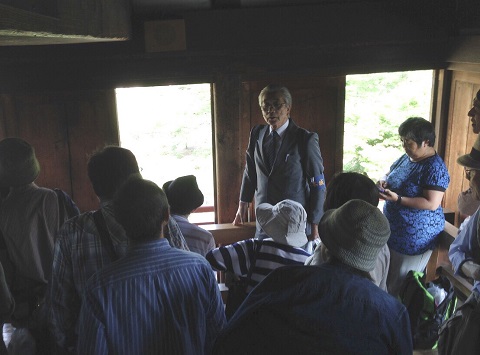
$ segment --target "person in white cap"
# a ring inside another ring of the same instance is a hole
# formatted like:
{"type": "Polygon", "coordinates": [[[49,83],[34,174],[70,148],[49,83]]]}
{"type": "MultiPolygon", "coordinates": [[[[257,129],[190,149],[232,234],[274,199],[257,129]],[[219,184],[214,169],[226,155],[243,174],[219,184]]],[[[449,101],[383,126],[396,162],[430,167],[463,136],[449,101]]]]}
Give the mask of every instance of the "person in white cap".
{"type": "MultiPolygon", "coordinates": [[[[257,206],[256,212],[257,220],[268,237],[262,240],[252,238],[216,248],[207,253],[206,257],[214,269],[218,271],[229,271],[240,277],[248,278],[246,291],[247,293],[267,276],[273,270],[284,265],[303,265],[310,254],[302,248],[308,241],[305,231],[307,213],[301,204],[292,200],[284,200],[274,205],[263,203],[257,206]]],[[[228,310],[227,315],[231,314],[235,310],[228,310]]],[[[229,307],[227,299],[227,309],[229,307]]]]}
{"type": "Polygon", "coordinates": [[[400,302],[371,282],[368,272],[374,268],[378,254],[390,236],[389,222],[379,209],[365,201],[354,199],[337,208],[325,211],[319,225],[325,262],[318,266],[287,266],[274,270],[250,293],[217,339],[213,354],[354,354],[412,354],[412,342],[408,312],[400,302]]]}

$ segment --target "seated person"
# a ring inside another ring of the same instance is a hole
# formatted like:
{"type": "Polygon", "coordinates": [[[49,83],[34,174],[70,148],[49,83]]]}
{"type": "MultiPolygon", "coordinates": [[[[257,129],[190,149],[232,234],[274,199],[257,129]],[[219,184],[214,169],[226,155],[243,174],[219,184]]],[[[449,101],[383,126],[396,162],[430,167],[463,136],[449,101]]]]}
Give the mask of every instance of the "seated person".
{"type": "MultiPolygon", "coordinates": [[[[337,208],[352,199],[360,199],[365,201],[376,207],[378,206],[379,200],[378,188],[372,180],[366,176],[362,174],[354,172],[344,172],[335,175],[328,185],[324,206],[324,211],[337,208]]],[[[386,281],[390,262],[390,253],[387,243],[382,248],[376,261],[375,268],[369,273],[374,283],[382,289],[387,291],[386,281]]],[[[306,260],[306,265],[319,265],[324,262],[322,257],[321,248],[317,247],[313,255],[306,260]]]]}
{"type": "Polygon", "coordinates": [[[192,175],[179,177],[172,181],[168,181],[163,185],[163,189],[168,199],[171,214],[177,223],[185,239],[190,251],[195,252],[203,256],[209,251],[215,247],[215,242],[212,234],[208,231],[196,225],[189,222],[188,218],[191,213],[203,204],[204,200],[204,196],[198,187],[196,177],[192,175]]]}
{"type": "Polygon", "coordinates": [[[272,270],[285,265],[303,265],[309,254],[302,248],[308,241],[305,232],[307,213],[301,204],[292,200],[283,200],[273,206],[267,203],[259,204],[256,210],[257,221],[268,237],[262,240],[252,238],[216,248],[210,251],[206,257],[214,269],[218,271],[229,271],[238,276],[245,277],[250,274],[248,292],[268,275],[272,270]]]}
{"type": "Polygon", "coordinates": [[[155,183],[133,176],[118,192],[114,200],[114,210],[117,220],[124,229],[129,241],[130,247],[124,257],[106,266],[92,276],[86,284],[79,321],[78,354],[210,354],[215,339],[226,322],[223,304],[218,286],[210,266],[203,257],[191,252],[172,248],[162,232],[166,228],[169,217],[169,208],[167,199],[163,191],[155,183]]]}
{"type": "MultiPolygon", "coordinates": [[[[465,225],[459,232],[457,236],[450,246],[449,253],[449,257],[456,274],[465,277],[470,278],[474,280],[473,293],[473,297],[480,298],[480,244],[478,232],[478,226],[480,213],[480,209],[477,209],[465,225]]],[[[461,156],[457,159],[457,163],[465,167],[466,176],[469,181],[470,187],[475,197],[480,200],[480,137],[478,137],[475,142],[473,147],[471,153],[461,156]]]]}
{"type": "Polygon", "coordinates": [[[412,354],[412,343],[409,318],[406,308],[396,299],[373,284],[368,273],[374,268],[380,251],[390,236],[389,222],[379,209],[364,201],[356,199],[343,204],[340,208],[325,211],[319,225],[325,262],[318,266],[285,266],[272,271],[248,296],[217,339],[212,354],[248,354],[252,353],[287,354],[412,354]]]}

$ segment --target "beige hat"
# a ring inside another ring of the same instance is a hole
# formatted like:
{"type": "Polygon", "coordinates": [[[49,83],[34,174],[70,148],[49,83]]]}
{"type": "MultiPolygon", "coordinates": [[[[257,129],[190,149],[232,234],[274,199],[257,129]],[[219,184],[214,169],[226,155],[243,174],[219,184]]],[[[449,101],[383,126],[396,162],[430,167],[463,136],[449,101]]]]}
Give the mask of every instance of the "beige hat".
{"type": "Polygon", "coordinates": [[[470,153],[468,154],[463,155],[457,158],[457,163],[465,167],[473,169],[480,169],[480,135],[478,135],[475,141],[470,153]]]}
{"type": "Polygon", "coordinates": [[[34,148],[27,142],[22,139],[13,137],[9,138],[6,138],[0,141],[0,185],[5,186],[21,186],[33,182],[37,177],[40,171],[40,166],[35,154],[34,148]]]}
{"type": "Polygon", "coordinates": [[[319,224],[319,234],[328,251],[345,264],[362,271],[370,271],[374,269],[379,252],[384,247],[390,236],[390,226],[387,219],[378,208],[365,201],[357,199],[354,199],[347,202],[337,209],[330,209],[325,212],[319,224]]]}
{"type": "Polygon", "coordinates": [[[305,231],[306,226],[307,214],[305,210],[301,204],[295,201],[286,199],[273,206],[267,203],[262,203],[257,206],[256,213],[257,220],[264,232],[276,242],[281,244],[290,245],[296,247],[300,247],[306,244],[308,240],[305,231]]]}

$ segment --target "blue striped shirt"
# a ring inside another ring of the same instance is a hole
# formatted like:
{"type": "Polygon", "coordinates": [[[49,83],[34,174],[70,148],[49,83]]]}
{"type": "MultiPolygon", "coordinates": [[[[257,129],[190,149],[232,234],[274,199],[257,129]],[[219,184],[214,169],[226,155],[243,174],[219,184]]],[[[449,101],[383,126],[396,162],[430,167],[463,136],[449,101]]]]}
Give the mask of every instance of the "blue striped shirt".
{"type": "Polygon", "coordinates": [[[256,240],[252,238],[234,243],[230,245],[222,246],[214,249],[207,253],[206,257],[214,269],[218,271],[229,271],[240,277],[246,277],[250,269],[253,265],[249,287],[247,289],[248,292],[268,275],[273,270],[282,266],[291,265],[303,265],[310,254],[302,248],[295,247],[278,243],[269,238],[261,240],[256,240]],[[254,254],[254,244],[256,251],[254,254]],[[255,261],[253,261],[255,254],[255,261]]]}
{"type": "Polygon", "coordinates": [[[210,352],[217,336],[226,323],[223,304],[214,274],[205,259],[197,254],[172,248],[164,238],[132,247],[125,257],[105,267],[97,273],[87,282],[79,322],[79,330],[78,353],[84,354],[205,354],[210,352]]]}
{"type": "MultiPolygon", "coordinates": [[[[107,249],[103,246],[93,219],[93,211],[82,214],[67,221],[57,235],[55,243],[53,262],[51,286],[51,311],[49,316],[53,334],[56,342],[61,349],[73,349],[76,345],[78,329],[77,321],[81,304],[81,297],[88,279],[95,273],[111,262],[107,249]]],[[[128,247],[128,240],[122,226],[116,221],[111,201],[105,199],[101,204],[101,210],[117,257],[124,256],[128,247]]],[[[172,245],[180,248],[183,244],[187,248],[185,241],[176,222],[170,218],[165,232],[169,231],[170,238],[172,245]]]]}

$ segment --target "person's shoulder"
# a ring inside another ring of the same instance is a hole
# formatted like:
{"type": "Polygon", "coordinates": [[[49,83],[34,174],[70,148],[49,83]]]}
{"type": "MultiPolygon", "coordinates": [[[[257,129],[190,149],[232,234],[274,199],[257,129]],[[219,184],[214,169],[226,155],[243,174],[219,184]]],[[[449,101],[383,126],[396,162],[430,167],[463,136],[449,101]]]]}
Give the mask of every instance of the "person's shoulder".
{"type": "Polygon", "coordinates": [[[60,229],[58,237],[61,238],[66,238],[73,239],[80,238],[84,233],[91,234],[97,234],[97,232],[93,218],[93,213],[96,211],[87,211],[71,218],[64,222],[64,223],[60,229]]]}

